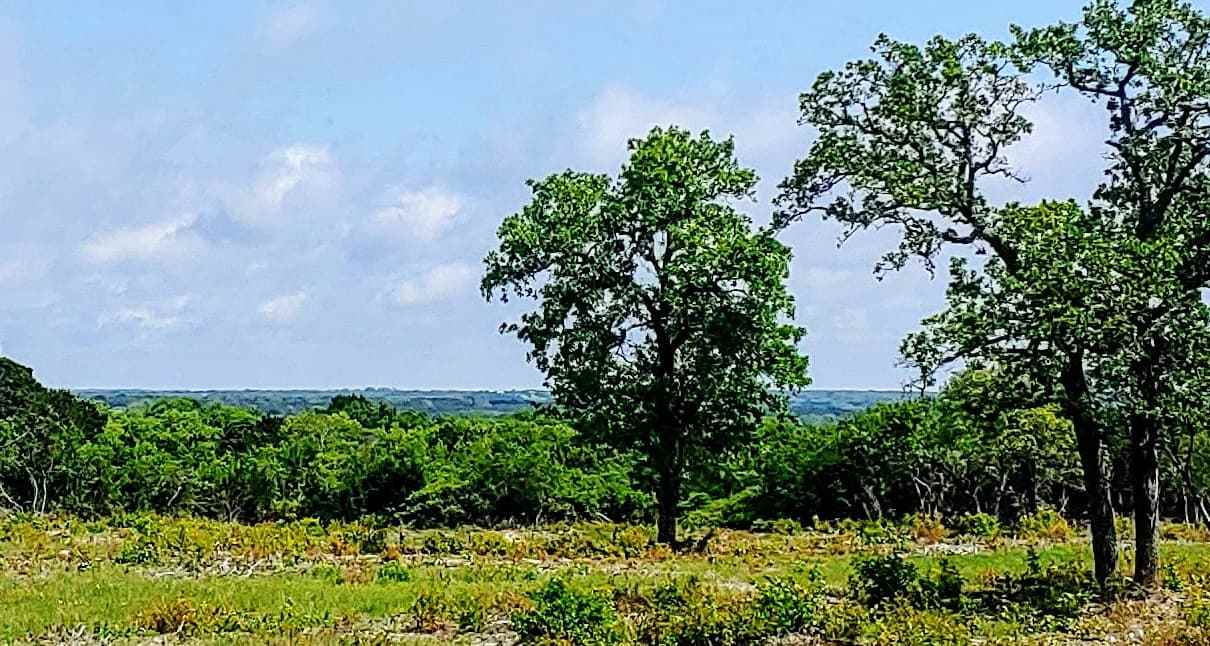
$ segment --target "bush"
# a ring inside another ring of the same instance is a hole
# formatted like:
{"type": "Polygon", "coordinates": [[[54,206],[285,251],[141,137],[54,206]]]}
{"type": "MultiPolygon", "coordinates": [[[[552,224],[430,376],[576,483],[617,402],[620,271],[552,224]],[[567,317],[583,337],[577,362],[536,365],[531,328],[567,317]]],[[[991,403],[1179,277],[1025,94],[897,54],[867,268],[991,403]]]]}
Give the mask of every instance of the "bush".
{"type": "Polygon", "coordinates": [[[1075,532],[1066,519],[1053,510],[1045,509],[1032,515],[1024,516],[1018,521],[1017,530],[1017,536],[1023,539],[1046,540],[1060,542],[1070,541],[1075,538],[1075,532]]]}
{"type": "Polygon", "coordinates": [[[1025,572],[1019,575],[1009,574],[997,577],[988,582],[987,589],[982,596],[981,603],[987,610],[999,611],[1023,612],[1039,625],[1053,624],[1060,625],[1075,617],[1094,596],[1095,585],[1087,569],[1074,562],[1044,564],[1037,552],[1030,550],[1027,556],[1027,567],[1025,572]]]}
{"type": "Polygon", "coordinates": [[[605,599],[597,595],[572,591],[561,579],[553,579],[529,597],[534,604],[533,609],[515,614],[512,618],[512,626],[521,638],[521,643],[563,643],[573,646],[610,646],[617,643],[619,636],[616,617],[612,605],[605,599]]]}
{"type": "Polygon", "coordinates": [[[894,602],[902,603],[918,608],[946,608],[956,610],[961,607],[964,581],[949,559],[941,559],[939,572],[935,578],[923,577],[917,567],[897,554],[892,555],[859,559],[855,564],[850,580],[850,587],[854,597],[873,608],[880,608],[894,602]]]}
{"type": "Polygon", "coordinates": [[[812,570],[805,585],[790,578],[770,578],[758,585],[758,594],[753,607],[753,613],[757,621],[770,636],[781,636],[800,632],[809,627],[816,626],[819,620],[819,613],[825,602],[822,574],[817,570],[812,570]]]}
{"type": "Polygon", "coordinates": [[[375,580],[382,583],[396,583],[411,581],[411,571],[399,563],[395,562],[390,562],[379,568],[375,576],[375,580]]]}
{"type": "Polygon", "coordinates": [[[952,526],[959,534],[979,538],[989,539],[998,537],[1002,530],[999,520],[995,516],[984,513],[962,514],[953,520],[952,526]]]}
{"type": "Polygon", "coordinates": [[[194,602],[186,598],[177,598],[156,602],[138,614],[137,621],[138,625],[144,628],[160,634],[165,634],[185,632],[198,628],[201,612],[194,602]]]}
{"type": "Polygon", "coordinates": [[[906,523],[909,533],[916,541],[928,544],[934,544],[944,539],[949,533],[938,516],[929,514],[917,513],[908,518],[906,523]]]}
{"type": "Polygon", "coordinates": [[[918,587],[920,575],[916,566],[897,553],[887,556],[860,558],[855,563],[853,572],[850,578],[850,588],[856,598],[864,602],[867,606],[876,607],[909,594],[918,587]]]}
{"type": "Polygon", "coordinates": [[[735,595],[721,595],[718,590],[705,587],[695,577],[659,586],[650,597],[652,607],[640,621],[637,640],[641,643],[662,646],[696,646],[702,644],[722,646],[746,646],[764,643],[769,635],[765,627],[755,619],[752,602],[735,595]]]}

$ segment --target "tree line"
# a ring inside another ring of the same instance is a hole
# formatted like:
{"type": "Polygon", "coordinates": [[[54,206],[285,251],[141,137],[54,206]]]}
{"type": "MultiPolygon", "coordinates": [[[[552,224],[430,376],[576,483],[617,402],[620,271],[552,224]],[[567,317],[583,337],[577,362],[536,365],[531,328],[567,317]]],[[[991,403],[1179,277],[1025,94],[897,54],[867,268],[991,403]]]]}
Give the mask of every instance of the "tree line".
{"type": "MultiPolygon", "coordinates": [[[[1128,477],[1135,550],[1135,582],[1155,587],[1165,458],[1191,451],[1205,415],[1208,312],[1201,293],[1210,284],[1210,55],[1210,18],[1181,0],[1093,0],[1076,22],[1033,28],[1011,27],[1012,40],[995,43],[975,34],[914,44],[879,36],[869,57],[823,73],[800,98],[801,123],[812,128],[813,141],[781,185],[770,226],[757,226],[734,202],[752,197],[757,177],[735,159],[733,142],[663,127],[629,143],[630,155],[617,177],[569,171],[530,182],[534,199],[499,228],[499,246],[486,258],[485,297],[532,299],[537,308],[501,328],[526,342],[562,410],[614,445],[637,451],[655,477],[660,539],[674,544],[687,464],[745,442],[761,416],[784,411],[784,400],[769,394],[809,384],[806,359],[796,349],[805,331],[793,324],[794,301],[785,288],[791,250],[776,239],[785,228],[821,217],[845,224],[845,240],[869,229],[896,228],[901,239],[874,268],[876,272],[898,271],[918,259],[929,272],[950,255],[946,309],[928,318],[903,344],[903,355],[928,386],[946,366],[965,365],[1006,375],[1028,411],[1050,407],[1070,425],[1072,443],[1034,447],[1042,453],[1060,447],[1077,456],[1098,581],[1103,584],[1117,566],[1115,478],[1128,477]],[[999,184],[1025,181],[1007,153],[1031,136],[1030,108],[1050,95],[1072,96],[1104,108],[1103,181],[1088,195],[1058,196],[1034,205],[998,202],[990,196],[999,184]]],[[[928,491],[933,485],[914,474],[909,481],[928,491]]]]}
{"type": "MultiPolygon", "coordinates": [[[[310,518],[332,521],[374,518],[421,527],[524,525],[571,520],[652,521],[660,511],[652,491],[659,472],[647,466],[639,451],[615,449],[545,410],[500,417],[453,416],[433,417],[356,396],[337,396],[327,407],[282,417],[236,406],[174,398],[118,410],[38,385],[28,368],[0,358],[0,510],[11,512],[65,512],[87,517],[154,512],[258,523],[310,518]]],[[[976,516],[1008,525],[1048,508],[1073,518],[1085,515],[1090,501],[1082,481],[1071,426],[1055,405],[1015,409],[1003,374],[971,370],[952,380],[939,395],[881,404],[842,420],[809,422],[786,416],[763,418],[745,442],[714,455],[688,459],[680,512],[696,526],[758,527],[786,520],[801,524],[846,519],[893,521],[920,513],[960,527],[976,516]]],[[[1198,523],[1210,488],[1210,433],[1198,432],[1187,449],[1163,454],[1163,512],[1173,517],[1198,523]]],[[[1126,477],[1111,483],[1116,507],[1128,508],[1132,494],[1126,477]]]]}

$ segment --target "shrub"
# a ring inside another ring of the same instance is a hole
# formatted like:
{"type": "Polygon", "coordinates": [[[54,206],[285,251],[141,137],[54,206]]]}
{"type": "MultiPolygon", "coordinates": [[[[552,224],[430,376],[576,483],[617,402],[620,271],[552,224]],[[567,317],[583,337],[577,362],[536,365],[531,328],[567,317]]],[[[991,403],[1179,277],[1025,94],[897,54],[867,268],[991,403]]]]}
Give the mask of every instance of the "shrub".
{"type": "Polygon", "coordinates": [[[943,558],[940,562],[940,568],[936,578],[920,579],[921,588],[920,605],[924,607],[937,608],[944,608],[956,611],[961,609],[964,581],[954,564],[949,559],[943,558]]]}
{"type": "Polygon", "coordinates": [[[953,527],[959,534],[973,537],[990,539],[998,537],[1002,530],[999,520],[995,516],[984,513],[973,513],[958,516],[953,522],[953,527]]]}
{"type": "Polygon", "coordinates": [[[178,598],[167,600],[160,600],[138,614],[137,623],[140,627],[162,634],[176,633],[183,632],[197,628],[199,624],[200,610],[192,601],[186,598],[178,598]]]}
{"type": "Polygon", "coordinates": [[[515,614],[512,618],[512,625],[524,643],[558,642],[574,646],[610,646],[617,643],[619,637],[614,610],[608,601],[598,595],[573,591],[561,579],[554,579],[529,596],[534,605],[533,609],[515,614]]]}
{"type": "Polygon", "coordinates": [[[872,607],[880,606],[890,601],[910,594],[918,588],[920,576],[917,567],[897,553],[886,556],[860,558],[855,562],[853,573],[850,578],[850,587],[855,597],[872,607]]]}
{"type": "Polygon", "coordinates": [[[1167,523],[1161,526],[1160,533],[1163,540],[1177,541],[1195,543],[1205,543],[1210,542],[1210,528],[1204,525],[1183,523],[1167,523]]]}
{"type": "Polygon", "coordinates": [[[1070,562],[1044,564],[1037,552],[1030,550],[1027,556],[1027,570],[1019,575],[1009,574],[991,579],[982,597],[982,605],[989,610],[1018,612],[1023,610],[1037,621],[1060,625],[1077,616],[1081,610],[1094,596],[1095,585],[1089,572],[1078,563],[1070,562]]]}
{"type": "Polygon", "coordinates": [[[869,643],[879,646],[883,645],[908,646],[966,646],[974,642],[967,620],[949,613],[941,613],[934,611],[922,611],[909,605],[901,604],[890,608],[867,630],[869,643]]]}
{"type": "Polygon", "coordinates": [[[752,530],[756,532],[763,532],[784,535],[792,535],[802,533],[804,529],[802,524],[796,520],[790,519],[762,520],[753,521],[752,530]]]}
{"type": "MultiPolygon", "coordinates": [[[[716,589],[706,587],[695,578],[688,578],[658,587],[651,596],[652,609],[640,621],[638,639],[640,643],[662,646],[695,646],[705,644],[720,646],[752,646],[765,643],[769,635],[768,628],[754,615],[754,605],[747,599],[732,595],[724,596],[716,589]]],[[[788,607],[779,599],[776,603],[788,607]]]]}
{"type": "Polygon", "coordinates": [[[948,559],[941,559],[939,572],[935,578],[921,576],[917,567],[897,554],[885,556],[863,558],[856,562],[854,572],[850,579],[850,585],[855,597],[871,607],[879,608],[893,601],[907,604],[917,608],[946,608],[956,610],[961,607],[964,582],[956,568],[948,559]]]}
{"type": "Polygon", "coordinates": [[[787,577],[767,579],[758,585],[758,594],[753,606],[753,613],[758,622],[764,626],[766,632],[773,636],[781,636],[799,632],[818,624],[820,611],[825,601],[822,574],[817,570],[812,570],[805,585],[787,577]]]}
{"type": "Polygon", "coordinates": [[[422,633],[435,633],[447,628],[454,624],[455,611],[444,597],[425,591],[418,595],[412,605],[410,610],[416,630],[422,633]]]}
{"type": "Polygon", "coordinates": [[[1024,516],[1018,521],[1017,532],[1018,537],[1025,539],[1038,539],[1062,542],[1071,540],[1075,538],[1075,532],[1065,518],[1053,510],[1045,509],[1032,515],[1024,516]]]}
{"type": "Polygon", "coordinates": [[[917,513],[908,518],[906,523],[909,533],[916,541],[928,544],[934,544],[944,539],[948,533],[940,518],[936,515],[917,513]]]}
{"type": "Polygon", "coordinates": [[[396,583],[411,581],[411,571],[398,562],[390,562],[379,568],[375,576],[375,580],[381,583],[396,583]]]}
{"type": "Polygon", "coordinates": [[[614,543],[619,546],[625,558],[635,558],[646,552],[653,543],[653,536],[649,529],[641,526],[633,525],[615,531],[614,543]]]}

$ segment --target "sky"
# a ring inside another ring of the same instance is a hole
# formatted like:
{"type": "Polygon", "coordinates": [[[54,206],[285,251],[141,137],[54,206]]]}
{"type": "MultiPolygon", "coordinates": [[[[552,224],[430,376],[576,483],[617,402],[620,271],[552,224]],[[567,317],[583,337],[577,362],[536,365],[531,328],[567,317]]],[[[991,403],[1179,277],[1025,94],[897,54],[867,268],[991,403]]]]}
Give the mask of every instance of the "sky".
{"type": "MultiPolygon", "coordinates": [[[[132,2],[87,4],[13,0],[0,4],[0,353],[33,367],[40,380],[57,387],[272,388],[389,386],[403,388],[528,388],[542,385],[520,342],[497,331],[521,309],[483,300],[477,288],[483,260],[501,220],[527,202],[525,180],[568,169],[617,173],[628,139],[669,123],[735,137],[739,159],[762,177],[757,201],[742,206],[758,220],[767,219],[777,184],[809,146],[812,132],[797,125],[796,97],[821,72],[862,56],[880,31],[908,41],[970,32],[1004,39],[1012,22],[1028,26],[1078,18],[1079,3],[1036,0],[990,3],[961,0],[868,0],[735,3],[644,0],[517,2],[132,2]]],[[[899,388],[910,375],[897,366],[899,340],[941,304],[944,285],[916,265],[877,281],[870,269],[895,238],[893,232],[864,233],[838,249],[835,225],[809,220],[784,235],[796,254],[790,279],[817,388],[899,388]]],[[[998,190],[1000,200],[1085,197],[1098,177],[1101,112],[1076,100],[1054,98],[1033,109],[1037,133],[1008,154],[1032,182],[998,190]]]]}

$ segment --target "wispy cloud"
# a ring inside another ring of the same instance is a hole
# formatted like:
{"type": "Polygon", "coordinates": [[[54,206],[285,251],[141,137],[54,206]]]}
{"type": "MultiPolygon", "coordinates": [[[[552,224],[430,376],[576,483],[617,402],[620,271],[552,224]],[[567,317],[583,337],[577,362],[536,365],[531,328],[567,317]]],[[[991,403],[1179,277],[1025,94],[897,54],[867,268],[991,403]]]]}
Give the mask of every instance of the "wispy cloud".
{"type": "Polygon", "coordinates": [[[435,266],[420,275],[401,282],[396,293],[398,302],[404,305],[414,305],[434,302],[446,299],[468,288],[473,282],[477,274],[471,266],[464,263],[448,263],[435,266]]]}
{"type": "Polygon", "coordinates": [[[279,323],[292,321],[297,318],[308,298],[307,294],[301,290],[294,293],[278,296],[263,303],[259,308],[259,312],[265,320],[279,323]]]}
{"type": "Polygon", "coordinates": [[[116,229],[94,235],[83,244],[82,253],[85,259],[93,263],[106,264],[132,260],[143,261],[177,261],[200,253],[205,243],[191,228],[197,219],[193,215],[181,218],[132,227],[116,229]]]}
{"type": "Polygon", "coordinates": [[[295,2],[278,8],[269,15],[263,27],[263,35],[268,46],[274,50],[286,49],[300,42],[315,33],[321,25],[322,12],[319,6],[311,2],[295,2]]]}
{"type": "Polygon", "coordinates": [[[800,143],[794,135],[797,115],[793,101],[778,97],[738,97],[724,86],[708,89],[693,97],[679,96],[662,97],[645,94],[621,84],[610,84],[601,90],[592,101],[576,114],[582,152],[590,162],[607,168],[620,162],[626,153],[626,143],[629,139],[644,136],[652,127],[676,125],[693,131],[710,130],[716,137],[735,136],[737,148],[743,156],[754,155],[762,159],[780,162],[795,150],[800,143]]]}
{"type": "Polygon", "coordinates": [[[177,326],[182,321],[181,316],[191,301],[191,297],[186,294],[162,303],[127,306],[119,308],[115,311],[101,316],[98,321],[101,326],[120,324],[132,325],[145,330],[162,330],[177,326]]]}
{"type": "Polygon", "coordinates": [[[337,172],[334,161],[326,147],[302,144],[296,144],[276,151],[268,156],[263,165],[263,170],[255,189],[256,196],[263,205],[275,211],[281,208],[282,204],[292,192],[309,183],[320,186],[330,186],[335,180],[337,172]]]}
{"type": "Polygon", "coordinates": [[[372,219],[375,229],[394,235],[425,241],[435,240],[448,230],[463,207],[463,200],[460,196],[440,187],[435,186],[416,191],[397,190],[393,198],[393,204],[378,210],[373,214],[372,219]]]}

